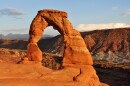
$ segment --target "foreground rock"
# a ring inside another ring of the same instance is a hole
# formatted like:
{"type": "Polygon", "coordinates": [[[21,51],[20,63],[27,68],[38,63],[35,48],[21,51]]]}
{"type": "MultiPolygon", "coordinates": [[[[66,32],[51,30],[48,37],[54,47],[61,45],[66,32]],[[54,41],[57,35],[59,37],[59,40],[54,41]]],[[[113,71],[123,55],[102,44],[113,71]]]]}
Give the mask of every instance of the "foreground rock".
{"type": "Polygon", "coordinates": [[[95,71],[92,66],[86,66],[88,65],[83,66],[79,69],[78,65],[74,65],[72,68],[72,65],[64,68],[64,69],[58,71],[54,71],[50,69],[44,67],[38,64],[31,65],[19,64],[10,64],[0,63],[0,72],[1,70],[0,77],[0,86],[44,86],[42,85],[47,86],[92,86],[90,85],[97,86],[102,86],[99,81],[95,71]],[[80,73],[81,75],[81,70],[82,71],[83,71],[81,76],[80,73]],[[79,78],[76,78],[77,77],[79,78]]]}

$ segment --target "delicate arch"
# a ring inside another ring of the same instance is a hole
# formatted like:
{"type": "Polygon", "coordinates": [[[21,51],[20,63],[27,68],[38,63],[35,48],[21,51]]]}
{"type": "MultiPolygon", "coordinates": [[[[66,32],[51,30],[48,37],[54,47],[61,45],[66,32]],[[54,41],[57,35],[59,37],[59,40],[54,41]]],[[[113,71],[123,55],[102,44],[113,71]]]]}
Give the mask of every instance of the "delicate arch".
{"type": "Polygon", "coordinates": [[[62,11],[54,10],[46,9],[48,10],[42,10],[38,12],[38,13],[32,22],[30,27],[29,36],[30,34],[29,42],[27,50],[27,56],[30,61],[39,61],[39,63],[42,59],[42,53],[40,49],[38,48],[37,43],[40,39],[43,33],[45,28],[48,26],[53,26],[54,29],[58,30],[61,35],[63,35],[64,39],[65,46],[65,50],[63,56],[63,65],[70,64],[75,64],[92,65],[93,63],[92,58],[85,44],[83,39],[78,31],[74,29],[72,25],[68,19],[67,18],[67,13],[62,11]]]}

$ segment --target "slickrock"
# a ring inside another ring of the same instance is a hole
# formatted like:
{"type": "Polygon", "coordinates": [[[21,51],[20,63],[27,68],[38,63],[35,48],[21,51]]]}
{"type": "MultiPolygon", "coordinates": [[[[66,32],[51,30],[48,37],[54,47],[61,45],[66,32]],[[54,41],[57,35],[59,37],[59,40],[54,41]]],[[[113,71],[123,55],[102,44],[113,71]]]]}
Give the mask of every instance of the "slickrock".
{"type": "Polygon", "coordinates": [[[0,63],[0,72],[1,70],[0,77],[0,86],[107,86],[106,84],[102,85],[99,81],[98,76],[97,76],[95,71],[93,67],[89,65],[80,66],[78,65],[70,65],[61,70],[55,71],[52,70],[44,67],[38,64],[27,64],[29,65],[23,64],[10,64],[0,63]]]}

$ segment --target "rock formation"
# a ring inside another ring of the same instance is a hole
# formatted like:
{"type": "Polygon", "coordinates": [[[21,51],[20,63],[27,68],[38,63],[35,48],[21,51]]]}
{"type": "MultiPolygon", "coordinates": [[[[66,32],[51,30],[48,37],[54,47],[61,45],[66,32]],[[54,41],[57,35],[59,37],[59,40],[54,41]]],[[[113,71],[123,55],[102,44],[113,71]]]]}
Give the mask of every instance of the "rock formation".
{"type": "MultiPolygon", "coordinates": [[[[29,43],[27,49],[27,57],[29,61],[40,62],[41,62],[42,58],[42,53],[39,48],[38,49],[37,43],[40,39],[43,33],[45,28],[48,26],[53,26],[54,29],[58,30],[61,35],[63,35],[65,46],[63,56],[63,64],[64,68],[62,70],[55,72],[52,73],[46,76],[40,77],[44,80],[49,80],[57,82],[58,81],[63,83],[64,82],[71,82],[73,83],[67,84],[69,83],[62,84],[58,84],[58,86],[63,86],[68,84],[70,86],[92,86],[90,85],[96,86],[100,86],[101,84],[97,75],[96,76],[96,72],[92,66],[93,64],[92,58],[90,53],[86,47],[86,45],[83,39],[78,31],[73,28],[73,27],[67,18],[67,13],[62,11],[54,10],[40,10],[37,15],[32,22],[30,27],[29,36],[30,34],[29,43]],[[78,82],[79,83],[75,83],[74,81],[78,82]],[[61,78],[62,76],[62,80],[61,78]]],[[[48,86],[54,86],[54,84],[50,85],[48,83],[48,86]]],[[[27,59],[26,60],[27,62],[27,59]]],[[[23,62],[24,64],[24,61],[23,62]]]]}
{"type": "Polygon", "coordinates": [[[30,35],[28,48],[28,52],[27,56],[30,61],[41,61],[42,59],[42,54],[40,50],[37,45],[37,43],[40,39],[44,31],[44,29],[48,26],[53,26],[54,29],[58,30],[61,35],[63,35],[65,46],[65,48],[63,56],[63,65],[68,64],[72,64],[89,65],[93,65],[92,57],[91,56],[85,44],[83,39],[78,31],[74,29],[72,25],[67,18],[67,13],[62,11],[52,10],[42,10],[38,12],[38,13],[32,22],[32,23],[30,27],[29,35],[30,35]]]}

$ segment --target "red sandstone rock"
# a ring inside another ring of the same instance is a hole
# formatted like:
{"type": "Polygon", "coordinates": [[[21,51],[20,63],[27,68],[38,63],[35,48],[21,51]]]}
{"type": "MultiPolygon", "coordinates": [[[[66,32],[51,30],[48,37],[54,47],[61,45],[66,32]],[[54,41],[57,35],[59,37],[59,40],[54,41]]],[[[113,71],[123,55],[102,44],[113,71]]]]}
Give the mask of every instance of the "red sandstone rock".
{"type": "MultiPolygon", "coordinates": [[[[68,64],[77,64],[92,65],[93,63],[92,58],[87,48],[86,47],[86,46],[83,39],[78,31],[74,29],[72,25],[67,18],[67,13],[62,11],[54,10],[43,10],[39,11],[37,15],[32,22],[31,26],[30,27],[30,32],[29,30],[30,37],[29,42],[35,44],[33,43],[38,44],[36,43],[40,40],[40,36],[41,37],[43,33],[45,28],[48,26],[53,26],[53,28],[59,31],[64,38],[65,48],[64,54],[63,57],[64,57],[63,61],[63,65],[68,64]]],[[[31,46],[27,45],[29,46],[28,49],[28,54],[29,54],[28,56],[29,60],[35,60],[35,58],[38,59],[36,58],[41,58],[41,53],[40,55],[37,53],[40,53],[39,49],[36,49],[35,52],[35,56],[31,56],[33,52],[31,48],[31,46]]]]}
{"type": "Polygon", "coordinates": [[[27,50],[28,55],[27,53],[28,60],[33,61],[42,61],[42,53],[40,49],[38,48],[37,44],[33,43],[29,43],[31,44],[28,44],[28,52],[27,50]]]}

